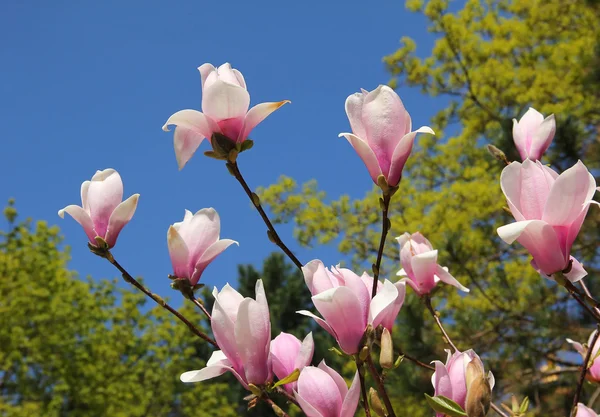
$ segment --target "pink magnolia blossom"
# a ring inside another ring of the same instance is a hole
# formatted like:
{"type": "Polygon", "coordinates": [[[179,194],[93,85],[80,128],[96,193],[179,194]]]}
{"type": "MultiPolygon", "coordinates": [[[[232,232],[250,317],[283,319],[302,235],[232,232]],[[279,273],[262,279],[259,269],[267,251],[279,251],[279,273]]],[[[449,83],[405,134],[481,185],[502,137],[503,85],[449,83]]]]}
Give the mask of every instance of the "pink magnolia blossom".
{"type": "Polygon", "coordinates": [[[230,245],[237,242],[230,239],[220,239],[220,217],[214,208],[205,208],[193,214],[186,209],[183,221],[175,223],[168,228],[167,239],[168,247],[175,277],[189,279],[191,285],[197,284],[205,268],[221,253],[230,245]]]}
{"type": "Polygon", "coordinates": [[[596,413],[590,408],[581,403],[577,403],[577,411],[575,417],[599,417],[597,413],[596,413]]]}
{"type": "MultiPolygon", "coordinates": [[[[470,382],[467,371],[467,366],[472,362],[483,371],[483,364],[479,356],[472,350],[468,350],[464,352],[456,352],[452,355],[449,350],[446,350],[448,354],[445,365],[440,361],[434,361],[435,371],[432,377],[432,383],[434,387],[436,396],[441,395],[449,398],[465,409],[470,382]]],[[[486,377],[491,389],[493,389],[495,382],[493,374],[490,371],[486,377]]],[[[443,414],[437,412],[436,417],[443,417],[443,414]]]]}
{"type": "Polygon", "coordinates": [[[543,115],[533,108],[529,108],[519,121],[513,118],[513,136],[514,142],[521,156],[522,160],[529,159],[533,161],[539,160],[550,145],[554,137],[556,126],[554,115],[551,115],[544,119],[543,115]]]}
{"type": "Polygon", "coordinates": [[[405,295],[405,283],[399,283],[393,284],[388,280],[378,283],[378,291],[376,296],[371,299],[371,290],[374,279],[365,273],[361,278],[349,269],[333,267],[329,271],[320,260],[313,260],[302,268],[307,286],[312,295],[312,300],[316,308],[322,315],[323,319],[305,310],[297,313],[311,317],[335,338],[342,350],[348,354],[354,354],[358,352],[363,335],[368,324],[376,328],[380,324],[391,331],[394,322],[403,303],[405,295]]]}
{"type": "Polygon", "coordinates": [[[82,226],[91,244],[96,246],[95,236],[99,236],[104,239],[110,249],[115,245],[119,234],[123,228],[132,218],[137,207],[139,194],[134,194],[123,202],[123,185],[120,175],[113,169],[106,169],[102,171],[97,171],[90,181],[83,181],[81,188],[82,207],[75,205],[70,205],[58,211],[58,215],[63,219],[65,211],[82,226]]]}
{"type": "MultiPolygon", "coordinates": [[[[302,342],[294,336],[287,333],[281,332],[271,343],[270,349],[274,374],[281,380],[289,375],[297,368],[300,372],[305,367],[310,365],[314,352],[314,344],[312,332],[307,335],[302,342]]],[[[293,382],[282,386],[291,394],[297,389],[297,382],[293,382]]]]}
{"type": "Polygon", "coordinates": [[[528,159],[522,163],[514,162],[503,169],[501,176],[501,186],[516,222],[499,228],[497,232],[504,241],[510,244],[516,240],[524,246],[533,257],[532,266],[541,273],[550,276],[555,273],[566,270],[565,275],[570,281],[575,282],[588,275],[581,264],[570,255],[572,245],[581,227],[591,203],[596,203],[592,198],[596,190],[596,181],[581,160],[560,175],[548,167],[528,159]]]}
{"type": "Polygon", "coordinates": [[[403,268],[396,274],[399,276],[407,276],[401,280],[407,282],[414,290],[417,294],[422,295],[429,294],[437,284],[440,281],[456,287],[465,292],[469,292],[469,290],[461,284],[448,272],[447,268],[440,266],[437,262],[438,251],[434,250],[430,242],[420,233],[417,232],[413,234],[405,233],[397,239],[400,245],[400,255],[401,263],[403,268]]]}
{"type": "Polygon", "coordinates": [[[360,391],[359,377],[357,372],[349,389],[346,383],[340,375],[322,361],[318,367],[308,366],[303,369],[298,380],[298,387],[294,394],[300,406],[307,417],[351,417],[355,414],[359,399],[360,391]]]}
{"type": "Polygon", "coordinates": [[[598,351],[600,348],[600,340],[596,341],[594,347],[590,346],[595,336],[596,332],[597,331],[593,331],[589,337],[587,344],[585,347],[581,344],[570,339],[566,339],[568,343],[572,344],[575,349],[582,357],[585,361],[585,359],[587,352],[590,347],[592,348],[591,357],[592,363],[588,367],[588,378],[594,381],[600,382],[600,358],[598,358],[598,351]]]}
{"type": "Polygon", "coordinates": [[[346,111],[353,133],[342,133],[338,135],[347,139],[365,164],[373,181],[377,184],[378,175],[383,175],[390,186],[395,186],[399,183],[403,168],[411,152],[416,134],[420,132],[434,134],[431,128],[424,126],[412,132],[412,121],[399,96],[388,86],[381,85],[371,92],[363,90],[348,97],[345,104],[346,111]]]}
{"type": "Polygon", "coordinates": [[[250,98],[243,75],[227,62],[216,69],[212,64],[206,63],[198,68],[201,76],[202,90],[202,112],[188,109],[179,111],[172,115],[163,126],[163,130],[168,131],[168,125],[177,125],[174,134],[174,147],[179,169],[183,168],[205,138],[211,139],[213,133],[221,133],[234,142],[240,143],[247,139],[250,132],[261,122],[273,112],[290,101],[268,102],[256,105],[249,110],[250,98]]]}
{"type": "Polygon", "coordinates": [[[232,372],[244,387],[248,389],[248,384],[261,385],[272,380],[272,371],[270,350],[271,328],[269,310],[262,280],[258,280],[255,287],[256,295],[256,300],[249,297],[245,298],[228,284],[219,292],[215,287],[213,294],[215,301],[212,312],[211,326],[215,339],[221,350],[213,352],[205,368],[183,373],[179,378],[184,382],[199,382],[219,376],[228,371],[232,372]]]}

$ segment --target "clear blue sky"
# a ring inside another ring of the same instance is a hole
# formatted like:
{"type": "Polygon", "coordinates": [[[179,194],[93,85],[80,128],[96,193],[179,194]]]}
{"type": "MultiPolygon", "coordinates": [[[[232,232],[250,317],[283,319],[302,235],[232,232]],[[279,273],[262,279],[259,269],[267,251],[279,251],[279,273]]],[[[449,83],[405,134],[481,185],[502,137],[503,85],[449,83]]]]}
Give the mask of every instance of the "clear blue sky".
{"type": "MultiPolygon", "coordinates": [[[[153,291],[169,297],[178,305],[180,297],[168,287],[171,268],[166,245],[167,226],[183,218],[184,209],[216,208],[222,217],[222,236],[240,241],[240,247],[232,246],[204,271],[203,282],[210,286],[236,281],[236,264],[244,263],[259,264],[276,247],[266,240],[265,227],[222,162],[203,157],[206,143],[182,171],[177,171],[171,135],[160,128],[170,115],[181,108],[200,108],[201,97],[200,78],[196,68],[207,61],[217,66],[227,61],[244,73],[253,104],[265,101],[292,100],[251,133],[256,146],[240,158],[240,165],[251,187],[270,184],[284,173],[302,182],[316,177],[332,199],[344,193],[359,198],[373,185],[364,165],[339,133],[350,129],[343,109],[346,96],[363,88],[370,90],[389,80],[381,58],[397,49],[401,36],[417,38],[420,53],[428,53],[433,37],[427,33],[423,17],[406,12],[402,1],[201,1],[63,1],[4,2],[0,12],[0,119],[2,126],[0,199],[15,198],[20,216],[46,220],[59,225],[72,252],[71,267],[84,276],[103,278],[119,276],[107,262],[88,253],[84,231],[69,217],[59,220],[57,210],[69,204],[80,204],[79,185],[99,169],[116,168],[125,183],[125,197],[140,192],[140,202],[134,219],[122,232],[113,254],[134,275],[143,275],[153,291]]],[[[437,103],[413,90],[399,90],[416,126],[427,124],[437,103]]],[[[328,265],[343,260],[333,247],[303,250],[292,239],[292,228],[278,227],[283,237],[303,262],[319,257],[328,265]]]]}

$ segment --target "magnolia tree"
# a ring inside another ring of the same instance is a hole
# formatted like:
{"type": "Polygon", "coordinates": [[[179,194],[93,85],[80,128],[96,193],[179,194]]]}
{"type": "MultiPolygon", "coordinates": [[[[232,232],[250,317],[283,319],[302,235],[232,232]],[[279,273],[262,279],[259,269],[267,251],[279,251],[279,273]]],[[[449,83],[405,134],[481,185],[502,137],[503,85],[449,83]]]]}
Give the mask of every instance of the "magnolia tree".
{"type": "MultiPolygon", "coordinates": [[[[349,384],[324,361],[311,367],[314,345],[310,332],[302,341],[285,332],[272,339],[269,308],[262,280],[256,283],[255,298],[245,298],[228,284],[213,291],[214,303],[210,313],[195,296],[204,269],[235,240],[220,238],[220,217],[213,208],[203,208],[194,214],[186,209],[184,219],[168,227],[167,240],[172,266],[171,285],[202,310],[210,322],[213,336],[207,335],[165,301],[134,279],[111,253],[119,235],[136,211],[139,195],[135,194],[123,202],[123,180],[113,168],[99,171],[81,186],[82,206],[70,205],[59,211],[61,217],[67,212],[84,228],[91,252],[112,262],[126,280],[180,319],[192,332],[215,348],[205,368],[181,373],[181,382],[196,383],[230,372],[250,394],[246,398],[250,408],[262,401],[270,405],[277,416],[289,415],[272,400],[277,396],[300,408],[307,417],[351,417],[360,405],[366,415],[394,416],[404,410],[394,410],[386,390],[386,375],[405,358],[431,371],[434,396],[424,395],[437,416],[483,417],[491,409],[500,416],[518,416],[527,413],[528,399],[498,406],[492,400],[494,378],[475,351],[454,345],[433,305],[432,294],[438,283],[452,285],[468,296],[468,291],[438,260],[438,252],[422,233],[410,231],[398,237],[400,265],[397,282],[380,277],[380,267],[388,231],[392,228],[387,209],[398,188],[417,133],[435,134],[429,126],[412,130],[411,118],[398,95],[386,85],[348,96],[345,106],[352,133],[342,133],[363,161],[374,183],[381,189],[382,233],[372,273],[358,273],[340,266],[327,268],[319,259],[303,263],[284,244],[261,205],[260,199],[247,184],[237,164],[239,155],[253,146],[248,136],[257,125],[288,101],[261,103],[249,109],[250,98],[243,75],[227,63],[217,68],[208,63],[199,67],[202,85],[202,111],[181,110],[169,117],[162,130],[173,124],[175,156],[181,170],[206,138],[212,147],[205,155],[225,162],[228,172],[236,178],[267,226],[269,239],[279,247],[302,272],[316,311],[297,311],[318,323],[339,345],[331,350],[356,362],[356,372],[349,384]],[[407,295],[407,287],[421,299],[441,332],[440,343],[447,345],[447,358],[427,364],[394,349],[391,335],[398,314],[407,295]]],[[[556,127],[553,115],[545,118],[532,108],[518,121],[514,119],[513,138],[523,162],[510,162],[501,150],[490,146],[490,153],[506,164],[499,181],[515,221],[496,230],[505,243],[519,242],[532,256],[531,266],[543,277],[561,285],[600,324],[600,306],[583,283],[587,271],[569,252],[583,222],[597,189],[594,178],[581,161],[560,174],[539,161],[552,141],[556,127]]],[[[572,416],[587,417],[598,415],[578,401],[585,378],[600,381],[599,330],[595,330],[584,345],[568,339],[584,360],[573,400],[572,416]]]]}

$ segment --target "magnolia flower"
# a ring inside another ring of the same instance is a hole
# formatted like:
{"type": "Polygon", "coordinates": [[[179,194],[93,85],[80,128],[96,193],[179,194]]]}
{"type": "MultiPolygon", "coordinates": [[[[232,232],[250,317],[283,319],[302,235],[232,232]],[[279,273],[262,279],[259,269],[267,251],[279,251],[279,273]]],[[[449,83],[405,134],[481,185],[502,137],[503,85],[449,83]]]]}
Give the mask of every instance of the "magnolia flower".
{"type": "Polygon", "coordinates": [[[596,413],[590,408],[581,403],[577,403],[577,411],[575,417],[599,417],[597,413],[596,413]]]}
{"type": "Polygon", "coordinates": [[[447,268],[440,266],[437,262],[438,251],[433,249],[431,243],[420,233],[418,232],[413,234],[405,233],[401,236],[396,238],[400,245],[400,255],[401,263],[403,268],[396,274],[399,276],[407,276],[401,280],[407,282],[414,290],[417,294],[422,295],[429,294],[440,280],[448,284],[454,286],[465,292],[469,292],[469,290],[461,284],[448,272],[447,268]]]}
{"type": "MultiPolygon", "coordinates": [[[[446,350],[448,354],[446,364],[439,361],[434,361],[435,371],[432,377],[432,383],[434,387],[436,396],[440,395],[449,398],[466,410],[468,415],[477,414],[468,412],[477,406],[481,403],[489,405],[489,401],[491,398],[491,390],[493,389],[495,382],[493,374],[490,372],[485,376],[483,364],[477,354],[472,350],[451,354],[449,350],[446,350]]],[[[443,417],[444,415],[440,413],[436,413],[436,417],[443,417]]]]}
{"type": "Polygon", "coordinates": [[[347,139],[365,164],[373,180],[377,185],[380,174],[384,176],[389,186],[395,186],[399,183],[403,168],[411,152],[415,136],[418,132],[435,134],[431,128],[424,126],[412,132],[412,125],[411,119],[398,95],[388,86],[381,85],[371,92],[364,91],[348,96],[345,105],[346,111],[353,133],[342,133],[338,135],[347,139]]]}
{"type": "Polygon", "coordinates": [[[174,136],[174,147],[179,169],[183,168],[205,138],[211,139],[213,133],[221,133],[234,142],[240,143],[247,139],[248,135],[254,128],[274,111],[290,101],[270,102],[258,104],[249,110],[250,98],[243,75],[227,62],[216,69],[212,64],[206,63],[198,68],[201,76],[202,90],[202,112],[194,110],[181,110],[170,116],[163,127],[163,131],[168,131],[168,125],[176,125],[174,136]]]}
{"type": "Polygon", "coordinates": [[[214,208],[204,208],[193,215],[189,210],[185,210],[184,221],[175,223],[168,228],[167,239],[169,252],[175,276],[179,278],[187,278],[192,286],[197,284],[205,268],[221,253],[230,245],[237,242],[230,239],[220,239],[220,217],[214,208]]]}
{"type": "MultiPolygon", "coordinates": [[[[308,334],[302,342],[294,336],[287,333],[281,332],[271,343],[270,349],[272,360],[273,371],[277,378],[281,380],[291,374],[296,368],[300,371],[311,363],[314,352],[314,344],[312,332],[308,334]]],[[[282,386],[291,394],[297,389],[297,382],[293,382],[282,386]]]]}
{"type": "Polygon", "coordinates": [[[213,352],[205,368],[183,373],[180,378],[182,382],[198,382],[216,377],[228,371],[232,372],[244,387],[248,390],[248,384],[261,385],[272,380],[272,372],[270,351],[271,329],[269,311],[262,280],[258,280],[255,287],[256,295],[256,300],[249,297],[245,298],[227,283],[220,293],[215,287],[213,293],[215,300],[212,311],[211,326],[215,339],[221,350],[213,352]]]}
{"type": "Polygon", "coordinates": [[[556,126],[554,115],[551,115],[544,119],[543,115],[533,108],[529,108],[519,121],[513,118],[513,136],[514,142],[521,156],[522,160],[529,159],[533,161],[539,160],[550,145],[554,137],[556,126]]]}
{"type": "Polygon", "coordinates": [[[312,295],[312,300],[316,308],[322,315],[323,319],[307,311],[303,310],[297,313],[311,317],[322,327],[336,339],[342,350],[348,354],[354,354],[358,352],[361,340],[368,324],[375,328],[381,325],[391,331],[394,322],[403,303],[405,295],[405,287],[404,283],[393,284],[389,281],[385,280],[383,284],[379,283],[377,295],[371,299],[371,290],[374,279],[366,274],[361,278],[353,272],[347,269],[336,267],[328,270],[320,260],[313,260],[302,268],[304,275],[305,281],[312,295]]]}
{"type": "Polygon", "coordinates": [[[351,417],[355,414],[359,399],[360,391],[359,377],[357,371],[349,390],[344,379],[335,371],[326,365],[324,359],[318,367],[308,366],[303,369],[297,383],[298,388],[294,393],[298,403],[307,417],[351,417]]]}
{"type": "Polygon", "coordinates": [[[560,175],[548,167],[528,159],[522,163],[514,162],[503,169],[501,176],[501,186],[511,211],[517,222],[497,228],[497,232],[504,241],[510,244],[516,240],[524,246],[533,257],[532,266],[539,272],[548,276],[564,270],[566,277],[573,283],[588,275],[581,264],[570,255],[572,245],[581,227],[591,203],[596,203],[592,198],[596,190],[596,181],[581,160],[560,175]]]}
{"type": "Polygon", "coordinates": [[[137,207],[139,194],[134,194],[123,202],[123,185],[120,175],[113,169],[106,169],[102,171],[97,171],[90,181],[83,181],[81,188],[82,207],[75,205],[70,205],[58,211],[58,215],[63,219],[65,211],[82,226],[91,244],[97,246],[96,237],[100,237],[105,240],[110,249],[115,245],[120,232],[133,216],[137,207]]]}
{"type": "Polygon", "coordinates": [[[588,339],[587,346],[584,347],[583,345],[570,339],[566,339],[568,343],[572,344],[575,349],[582,357],[585,360],[588,350],[591,346],[592,350],[590,358],[591,363],[588,365],[588,369],[587,374],[590,379],[597,382],[600,382],[600,358],[598,358],[598,351],[600,347],[600,340],[596,341],[593,347],[591,345],[597,331],[593,331],[588,339]]]}

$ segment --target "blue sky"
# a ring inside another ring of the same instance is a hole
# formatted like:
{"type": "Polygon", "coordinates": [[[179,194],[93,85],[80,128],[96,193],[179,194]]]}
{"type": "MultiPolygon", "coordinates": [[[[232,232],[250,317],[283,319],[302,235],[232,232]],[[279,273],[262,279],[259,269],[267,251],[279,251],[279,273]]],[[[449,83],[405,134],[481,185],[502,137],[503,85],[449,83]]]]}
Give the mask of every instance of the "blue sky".
{"type": "MultiPolygon", "coordinates": [[[[99,169],[116,168],[123,178],[126,197],[134,193],[142,194],[134,220],[123,230],[113,254],[134,275],[142,275],[153,290],[179,303],[180,297],[169,288],[170,263],[166,243],[167,226],[183,218],[184,209],[216,208],[222,218],[222,236],[240,241],[240,247],[230,247],[204,273],[203,282],[212,287],[236,280],[236,264],[251,263],[258,266],[276,247],[267,240],[263,223],[222,163],[202,156],[206,143],[182,171],[177,171],[171,135],[160,128],[173,112],[186,108],[200,109],[201,91],[197,67],[206,61],[216,65],[229,62],[244,74],[253,104],[265,101],[292,100],[253,131],[254,148],[239,159],[241,168],[251,187],[273,183],[282,174],[292,176],[300,183],[316,177],[332,199],[344,194],[360,198],[373,185],[365,167],[346,141],[336,136],[350,128],[343,109],[346,96],[363,88],[370,90],[389,80],[381,58],[397,49],[401,36],[416,38],[421,54],[430,51],[433,40],[422,17],[405,11],[403,1],[306,1],[290,2],[258,0],[253,2],[195,1],[166,2],[129,0],[93,2],[4,2],[0,15],[0,53],[2,57],[0,84],[0,116],[3,130],[0,196],[3,202],[14,196],[21,219],[28,216],[59,225],[72,252],[71,267],[83,275],[105,278],[118,276],[107,262],[89,253],[84,233],[72,218],[58,219],[57,210],[69,204],[80,204],[79,187],[99,169]]],[[[398,90],[417,127],[428,123],[437,103],[413,90],[398,90]]],[[[342,260],[334,248],[301,249],[292,239],[292,226],[279,227],[281,236],[304,262],[319,257],[328,265],[342,260]]]]}

